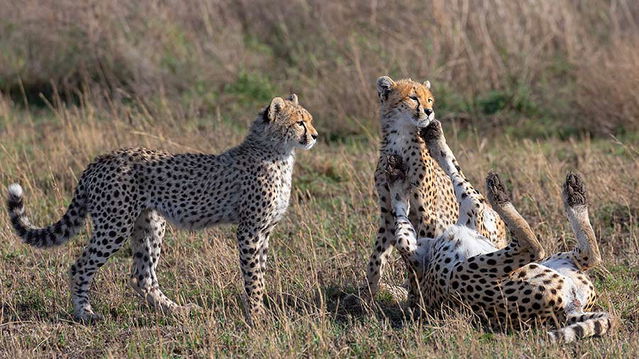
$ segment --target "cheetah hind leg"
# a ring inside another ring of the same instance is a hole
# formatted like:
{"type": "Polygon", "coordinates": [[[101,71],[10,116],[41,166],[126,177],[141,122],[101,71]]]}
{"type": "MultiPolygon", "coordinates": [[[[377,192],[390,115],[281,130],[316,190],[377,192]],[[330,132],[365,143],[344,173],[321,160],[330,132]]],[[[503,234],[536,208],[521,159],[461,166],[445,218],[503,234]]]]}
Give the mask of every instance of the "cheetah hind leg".
{"type": "MultiPolygon", "coordinates": [[[[518,252],[525,253],[530,257],[529,262],[539,260],[545,256],[545,252],[526,220],[522,217],[512,204],[507,194],[504,186],[498,175],[494,172],[490,172],[486,179],[487,197],[494,210],[497,212],[513,235],[513,239],[507,248],[516,248],[518,252]]],[[[528,263],[521,263],[524,265],[528,263]]]]}
{"type": "Polygon", "coordinates": [[[160,290],[156,274],[156,270],[160,255],[162,242],[165,231],[165,221],[156,211],[150,210],[146,210],[140,215],[136,221],[132,235],[132,242],[133,264],[129,283],[136,293],[143,297],[149,305],[157,309],[163,313],[172,313],[176,314],[187,313],[198,306],[191,304],[180,306],[171,300],[160,290]]]}
{"type": "MultiPolygon", "coordinates": [[[[571,277],[577,283],[583,280],[583,271],[596,266],[602,262],[596,238],[588,217],[587,201],[587,194],[584,182],[580,175],[573,173],[567,174],[563,190],[563,199],[566,214],[570,222],[578,242],[577,248],[570,252],[558,253],[547,260],[549,266],[566,276],[571,277]]],[[[580,308],[574,308],[571,313],[567,313],[567,322],[565,327],[549,332],[547,337],[553,342],[571,342],[577,339],[595,336],[602,336],[612,331],[617,323],[617,319],[607,312],[582,312],[580,308]]]]}
{"type": "Polygon", "coordinates": [[[598,245],[594,231],[589,220],[587,204],[587,194],[584,182],[580,175],[573,173],[568,173],[563,188],[563,198],[565,211],[577,239],[578,245],[572,252],[573,262],[583,271],[593,268],[601,263],[601,257],[598,245]]]}
{"type": "Polygon", "coordinates": [[[510,201],[505,191],[505,189],[499,177],[494,173],[490,173],[487,177],[486,182],[488,199],[498,214],[499,214],[513,234],[512,242],[504,248],[493,252],[477,255],[468,259],[459,270],[468,273],[473,273],[481,275],[481,264],[484,263],[491,267],[491,274],[498,278],[502,278],[509,275],[515,270],[530,263],[538,260],[544,256],[544,251],[528,224],[517,211],[510,201]]]}
{"type": "Polygon", "coordinates": [[[586,307],[592,305],[595,297],[594,289],[586,276],[585,271],[602,263],[596,238],[588,217],[587,200],[587,194],[583,180],[578,174],[570,173],[566,176],[563,191],[563,196],[565,211],[577,239],[577,247],[570,251],[557,253],[544,260],[542,264],[557,271],[562,275],[571,279],[581,289],[577,290],[579,302],[586,307]]]}
{"type": "Polygon", "coordinates": [[[119,249],[124,241],[130,234],[130,227],[126,226],[118,228],[101,216],[95,215],[93,218],[94,230],[90,241],[84,250],[82,254],[71,267],[70,272],[70,277],[71,297],[74,308],[74,316],[76,320],[86,323],[103,319],[102,315],[94,313],[89,298],[89,290],[94,276],[98,269],[106,263],[109,257],[119,249]]]}

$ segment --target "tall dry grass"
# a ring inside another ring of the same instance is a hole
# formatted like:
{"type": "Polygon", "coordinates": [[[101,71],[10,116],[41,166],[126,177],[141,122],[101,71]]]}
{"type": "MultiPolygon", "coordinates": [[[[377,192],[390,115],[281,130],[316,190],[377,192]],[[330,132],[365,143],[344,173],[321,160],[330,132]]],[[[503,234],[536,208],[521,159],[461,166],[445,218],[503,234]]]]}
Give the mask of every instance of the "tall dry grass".
{"type": "Polygon", "coordinates": [[[92,87],[121,99],[140,98],[155,104],[165,93],[182,106],[200,112],[215,112],[218,107],[231,111],[237,101],[256,106],[255,100],[291,90],[299,93],[313,113],[338,135],[361,133],[361,126],[375,127],[374,79],[381,74],[432,80],[442,115],[472,119],[479,128],[489,119],[548,123],[599,132],[637,129],[639,113],[639,100],[635,94],[638,81],[639,2],[628,0],[591,0],[577,1],[443,0],[396,2],[370,1],[246,1],[211,0],[194,2],[123,1],[117,0],[79,2],[66,0],[52,2],[0,0],[0,88],[19,102],[24,95],[36,103],[41,92],[50,97],[55,88],[71,96],[92,87]]]}
{"type": "MultiPolygon", "coordinates": [[[[237,249],[231,225],[194,232],[168,228],[158,269],[159,283],[167,295],[181,303],[195,302],[204,309],[190,318],[169,318],[148,309],[126,284],[132,258],[128,243],[98,272],[92,292],[94,308],[106,316],[103,322],[86,327],[73,322],[67,282],[68,268],[85,247],[88,233],[82,233],[59,249],[39,250],[25,245],[12,233],[7,215],[0,215],[0,357],[274,357],[570,357],[636,357],[639,353],[639,283],[639,207],[635,200],[639,174],[637,146],[598,139],[533,141],[500,137],[469,136],[448,122],[444,124],[447,138],[467,176],[480,188],[485,173],[493,167],[508,180],[516,206],[539,236],[548,253],[572,247],[576,242],[561,209],[560,184],[568,168],[583,172],[591,197],[591,216],[605,264],[591,273],[597,286],[599,307],[621,317],[621,329],[607,338],[583,341],[570,347],[539,342],[542,331],[532,329],[519,333],[492,333],[474,324],[466,314],[433,321],[413,321],[402,313],[404,309],[381,295],[375,307],[361,306],[349,299],[365,282],[365,268],[375,233],[377,208],[372,175],[376,160],[376,134],[368,142],[322,143],[308,152],[298,152],[290,209],[273,233],[267,276],[268,316],[263,327],[248,329],[242,312],[242,286],[237,249]]],[[[50,223],[59,218],[69,202],[79,173],[95,155],[123,146],[140,145],[180,152],[187,151],[218,152],[240,141],[247,127],[222,116],[198,117],[182,113],[183,108],[159,107],[154,116],[133,110],[146,106],[96,104],[84,99],[79,106],[53,106],[50,113],[21,110],[5,99],[0,101],[0,184],[19,182],[24,185],[26,207],[35,225],[50,223]]],[[[386,281],[401,283],[405,274],[401,259],[390,262],[386,281]]]]}

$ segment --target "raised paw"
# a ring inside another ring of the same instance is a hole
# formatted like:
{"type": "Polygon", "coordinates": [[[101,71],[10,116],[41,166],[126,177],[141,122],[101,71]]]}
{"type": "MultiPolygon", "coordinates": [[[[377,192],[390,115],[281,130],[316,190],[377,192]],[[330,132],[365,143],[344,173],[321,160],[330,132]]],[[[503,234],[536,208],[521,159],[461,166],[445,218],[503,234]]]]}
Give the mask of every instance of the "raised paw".
{"type": "Polygon", "coordinates": [[[436,120],[432,120],[428,126],[420,130],[420,134],[424,141],[428,142],[435,141],[443,137],[443,130],[440,121],[436,120]]]}
{"type": "Polygon", "coordinates": [[[398,181],[402,181],[406,178],[405,168],[402,157],[398,155],[389,155],[386,159],[386,166],[385,170],[389,183],[393,183],[398,181]]]}
{"type": "Polygon", "coordinates": [[[565,201],[568,206],[572,207],[587,204],[587,193],[584,182],[582,178],[579,174],[573,172],[569,172],[566,177],[563,189],[563,196],[565,201]]]}
{"type": "Polygon", "coordinates": [[[486,178],[486,182],[487,194],[489,199],[492,204],[502,205],[510,201],[509,197],[503,184],[498,174],[492,171],[490,171],[486,178]]]}

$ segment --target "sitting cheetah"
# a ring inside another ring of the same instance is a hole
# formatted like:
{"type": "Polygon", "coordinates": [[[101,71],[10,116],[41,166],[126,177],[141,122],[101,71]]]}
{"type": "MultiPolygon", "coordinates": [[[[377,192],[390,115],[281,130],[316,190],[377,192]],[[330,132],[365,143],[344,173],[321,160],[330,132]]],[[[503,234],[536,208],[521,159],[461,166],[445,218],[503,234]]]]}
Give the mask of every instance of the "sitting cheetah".
{"type": "MultiPolygon", "coordinates": [[[[420,237],[436,237],[446,228],[454,223],[457,218],[458,207],[454,192],[449,179],[432,157],[424,141],[418,134],[420,128],[426,127],[434,118],[434,98],[430,90],[430,82],[420,83],[405,78],[396,82],[387,76],[377,78],[377,90],[381,105],[381,120],[382,140],[380,150],[380,155],[375,174],[375,183],[381,211],[379,228],[373,252],[370,257],[367,272],[368,286],[370,293],[374,296],[378,289],[383,267],[393,247],[395,230],[388,184],[384,171],[387,164],[385,159],[390,155],[399,155],[403,157],[407,176],[411,179],[409,193],[412,211],[408,214],[420,237]]],[[[497,247],[501,248],[506,246],[504,223],[490,209],[480,215],[479,224],[479,231],[497,247]]],[[[409,270],[408,285],[411,290],[409,298],[413,299],[414,278],[409,270]]]]}
{"type": "Polygon", "coordinates": [[[550,340],[569,342],[578,338],[603,335],[611,330],[612,318],[607,312],[587,312],[594,303],[594,287],[584,272],[600,263],[601,259],[596,239],[588,218],[586,191],[581,177],[575,174],[568,174],[564,186],[563,196],[566,213],[578,241],[578,246],[573,251],[556,254],[543,260],[544,251],[533,232],[511,203],[498,176],[491,172],[486,179],[489,201],[513,234],[512,243],[499,250],[492,242],[477,231],[480,213],[487,209],[485,201],[465,178],[443,135],[440,123],[436,120],[423,131],[424,138],[432,154],[452,181],[459,207],[459,220],[435,238],[418,237],[408,217],[410,205],[410,184],[400,157],[392,157],[387,160],[387,170],[396,229],[395,234],[396,246],[418,277],[422,304],[426,310],[436,311],[444,307],[467,307],[490,324],[500,327],[520,327],[523,323],[565,322],[568,326],[549,332],[550,340]]]}
{"type": "Polygon", "coordinates": [[[172,312],[189,308],[178,305],[166,297],[159,288],[156,273],[165,227],[164,217],[181,228],[198,229],[222,223],[236,223],[240,260],[247,297],[247,315],[250,320],[264,311],[262,301],[269,235],[286,210],[289,202],[295,148],[311,149],[319,135],[312,124],[312,117],[298,102],[297,96],[293,94],[286,99],[275,97],[253,123],[243,143],[219,155],[199,154],[173,154],[140,148],[121,150],[99,157],[83,172],[68,210],[58,222],[47,227],[37,228],[30,223],[25,213],[22,188],[17,184],[9,185],[8,208],[14,229],[24,242],[36,247],[45,248],[62,245],[80,230],[88,213],[92,217],[93,231],[90,242],[70,270],[72,299],[75,317],[82,322],[101,318],[91,307],[88,291],[95,272],[131,237],[133,260],[130,284],[149,304],[162,311],[172,312]]]}

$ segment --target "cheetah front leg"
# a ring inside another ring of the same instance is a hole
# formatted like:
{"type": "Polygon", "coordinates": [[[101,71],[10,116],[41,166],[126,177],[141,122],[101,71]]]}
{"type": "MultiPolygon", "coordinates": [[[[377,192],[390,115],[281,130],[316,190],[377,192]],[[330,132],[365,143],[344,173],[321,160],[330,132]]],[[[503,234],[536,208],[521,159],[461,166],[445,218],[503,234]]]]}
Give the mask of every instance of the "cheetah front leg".
{"type": "Polygon", "coordinates": [[[267,240],[268,236],[266,232],[259,230],[256,224],[248,221],[239,224],[237,232],[240,262],[244,283],[246,295],[246,312],[249,323],[253,324],[255,320],[263,316],[264,310],[263,296],[265,287],[264,282],[264,272],[266,265],[267,240]]]}
{"type": "Polygon", "coordinates": [[[500,231],[498,227],[501,222],[495,212],[486,202],[481,194],[472,185],[465,176],[452,151],[447,144],[440,122],[435,120],[427,127],[423,129],[420,133],[427,145],[432,156],[437,162],[451,180],[457,201],[459,205],[458,225],[465,226],[476,231],[483,229],[483,234],[494,244],[499,248],[506,246],[499,234],[500,231]]]}
{"type": "Polygon", "coordinates": [[[401,286],[380,282],[384,267],[386,264],[394,246],[396,245],[396,234],[395,219],[389,205],[388,210],[386,204],[382,204],[382,212],[380,218],[380,226],[378,231],[374,248],[369,260],[367,271],[367,283],[368,289],[365,293],[365,296],[371,295],[368,299],[373,299],[380,289],[390,294],[394,300],[400,302],[414,297],[414,289],[417,283],[411,263],[403,253],[401,256],[408,270],[408,275],[407,282],[401,286]]]}
{"type": "Polygon", "coordinates": [[[376,237],[375,246],[369,260],[367,271],[367,275],[368,289],[371,296],[374,297],[380,289],[380,279],[382,275],[384,266],[392,250],[394,235],[393,217],[385,207],[382,211],[380,218],[380,225],[376,237]]]}
{"type": "Polygon", "coordinates": [[[417,285],[415,271],[418,266],[416,233],[408,217],[410,202],[409,198],[411,191],[410,185],[405,180],[405,170],[400,156],[390,156],[384,159],[386,167],[380,166],[376,177],[384,176],[386,184],[377,188],[380,195],[381,221],[374,250],[369,262],[368,271],[368,284],[370,293],[373,297],[380,287],[387,291],[397,301],[409,300],[409,305],[415,297],[417,285]],[[408,279],[404,286],[388,285],[380,282],[381,272],[394,245],[397,248],[407,268],[408,279]],[[388,174],[393,171],[393,175],[388,174]],[[397,177],[401,175],[401,180],[397,177]]]}
{"type": "Polygon", "coordinates": [[[366,294],[370,294],[372,299],[380,289],[380,279],[382,275],[384,267],[392,250],[394,242],[394,220],[390,200],[390,193],[389,188],[386,182],[381,161],[375,173],[377,193],[378,192],[380,211],[379,228],[376,235],[375,245],[369,259],[367,270],[367,282],[368,290],[366,294]]]}
{"type": "Polygon", "coordinates": [[[413,270],[417,270],[421,259],[418,246],[416,232],[408,217],[410,206],[410,186],[406,180],[406,174],[401,156],[389,156],[386,161],[387,165],[387,177],[390,189],[390,194],[395,227],[395,246],[406,261],[411,265],[413,270]]]}

